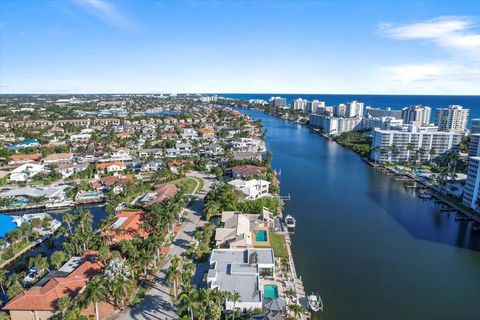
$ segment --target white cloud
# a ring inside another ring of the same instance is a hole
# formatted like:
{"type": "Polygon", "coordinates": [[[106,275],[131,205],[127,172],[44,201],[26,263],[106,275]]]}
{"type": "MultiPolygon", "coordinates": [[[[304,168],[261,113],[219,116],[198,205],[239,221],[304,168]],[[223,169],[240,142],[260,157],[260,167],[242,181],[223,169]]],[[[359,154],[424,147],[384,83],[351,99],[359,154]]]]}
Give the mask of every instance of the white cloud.
{"type": "Polygon", "coordinates": [[[380,29],[384,35],[397,40],[422,40],[431,41],[440,46],[448,48],[471,50],[480,53],[480,33],[478,26],[477,18],[473,17],[457,16],[445,16],[421,22],[399,26],[388,23],[384,23],[380,25],[380,29]]]}
{"type": "Polygon", "coordinates": [[[440,64],[407,64],[403,65],[391,66],[382,67],[382,70],[386,71],[391,74],[391,79],[397,81],[403,82],[407,82],[429,80],[435,79],[439,76],[444,72],[445,66],[440,64]]]}
{"type": "Polygon", "coordinates": [[[132,23],[113,5],[111,3],[104,0],[74,0],[74,2],[81,6],[102,20],[106,22],[123,28],[130,29],[132,28],[132,23]]]}

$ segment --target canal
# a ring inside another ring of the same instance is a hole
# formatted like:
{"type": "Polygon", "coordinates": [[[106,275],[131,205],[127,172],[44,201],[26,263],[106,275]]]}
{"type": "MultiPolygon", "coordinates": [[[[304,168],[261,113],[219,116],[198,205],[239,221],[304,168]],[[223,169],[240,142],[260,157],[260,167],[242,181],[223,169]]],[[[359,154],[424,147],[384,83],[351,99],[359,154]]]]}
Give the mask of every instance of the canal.
{"type": "Polygon", "coordinates": [[[267,131],[266,142],[268,149],[273,152],[273,167],[281,170],[281,195],[291,194],[292,201],[286,203],[285,212],[294,215],[297,220],[297,227],[292,239],[292,248],[297,271],[303,278],[306,291],[321,293],[326,309],[320,319],[478,319],[480,314],[480,234],[472,232],[470,223],[455,223],[455,214],[442,213],[437,210],[432,200],[422,200],[402,184],[368,166],[354,153],[333,142],[329,142],[305,127],[252,110],[239,110],[255,119],[261,119],[267,131]]]}

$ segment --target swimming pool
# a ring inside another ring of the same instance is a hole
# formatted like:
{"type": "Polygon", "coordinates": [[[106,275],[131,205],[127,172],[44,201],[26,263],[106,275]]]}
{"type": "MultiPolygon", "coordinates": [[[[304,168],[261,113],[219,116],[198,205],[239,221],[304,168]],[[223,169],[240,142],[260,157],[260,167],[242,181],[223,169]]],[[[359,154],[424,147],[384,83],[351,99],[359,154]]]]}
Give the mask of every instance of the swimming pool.
{"type": "Polygon", "coordinates": [[[266,242],[268,239],[267,235],[267,231],[265,230],[260,230],[256,232],[255,240],[258,242],[266,242]]]}
{"type": "Polygon", "coordinates": [[[5,237],[5,234],[11,231],[16,228],[17,228],[17,225],[14,221],[13,223],[13,218],[10,216],[4,215],[0,215],[0,237],[3,238],[5,237]]]}
{"type": "Polygon", "coordinates": [[[95,198],[99,196],[99,193],[94,191],[93,192],[89,192],[81,194],[77,197],[81,198],[95,198]]]}
{"type": "Polygon", "coordinates": [[[264,294],[263,292],[264,298],[278,298],[278,287],[275,285],[271,284],[268,284],[264,285],[264,294]]]}

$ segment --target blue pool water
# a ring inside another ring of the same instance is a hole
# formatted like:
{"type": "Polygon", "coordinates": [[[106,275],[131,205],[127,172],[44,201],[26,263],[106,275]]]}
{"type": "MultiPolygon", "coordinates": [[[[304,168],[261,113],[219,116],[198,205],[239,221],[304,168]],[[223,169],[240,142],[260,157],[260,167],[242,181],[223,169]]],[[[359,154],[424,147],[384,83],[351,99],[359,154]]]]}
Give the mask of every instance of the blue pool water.
{"type": "Polygon", "coordinates": [[[256,232],[256,241],[259,242],[266,242],[267,240],[267,231],[265,230],[260,230],[256,232]]]}
{"type": "Polygon", "coordinates": [[[11,216],[1,215],[0,216],[0,237],[3,238],[5,237],[5,234],[11,231],[17,227],[17,225],[13,222],[13,218],[11,216]]]}
{"type": "Polygon", "coordinates": [[[268,284],[264,285],[264,298],[278,298],[278,289],[276,285],[275,285],[268,284]]]}
{"type": "Polygon", "coordinates": [[[80,196],[82,198],[94,198],[98,197],[99,193],[98,195],[98,192],[87,192],[89,193],[85,193],[80,196]]]}

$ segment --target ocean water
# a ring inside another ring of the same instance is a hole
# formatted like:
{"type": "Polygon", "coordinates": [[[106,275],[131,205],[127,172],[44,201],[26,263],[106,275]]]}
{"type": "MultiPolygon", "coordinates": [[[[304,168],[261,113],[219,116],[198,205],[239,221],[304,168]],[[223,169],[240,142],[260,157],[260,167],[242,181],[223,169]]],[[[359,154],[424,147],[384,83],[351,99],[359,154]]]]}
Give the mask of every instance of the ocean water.
{"type": "MultiPolygon", "coordinates": [[[[251,99],[262,99],[267,101],[271,96],[278,96],[286,98],[289,105],[296,99],[299,98],[310,100],[317,100],[324,101],[328,105],[336,105],[340,103],[344,103],[355,100],[365,103],[365,106],[384,108],[390,107],[393,109],[400,109],[407,106],[419,104],[428,106],[434,109],[451,105],[461,105],[466,108],[470,109],[470,115],[469,119],[480,118],[480,95],[473,96],[454,96],[432,95],[373,95],[351,94],[283,94],[279,93],[259,94],[253,94],[244,93],[240,94],[217,94],[217,95],[229,98],[246,100],[251,99]]],[[[433,110],[431,122],[433,122],[433,110]]]]}

